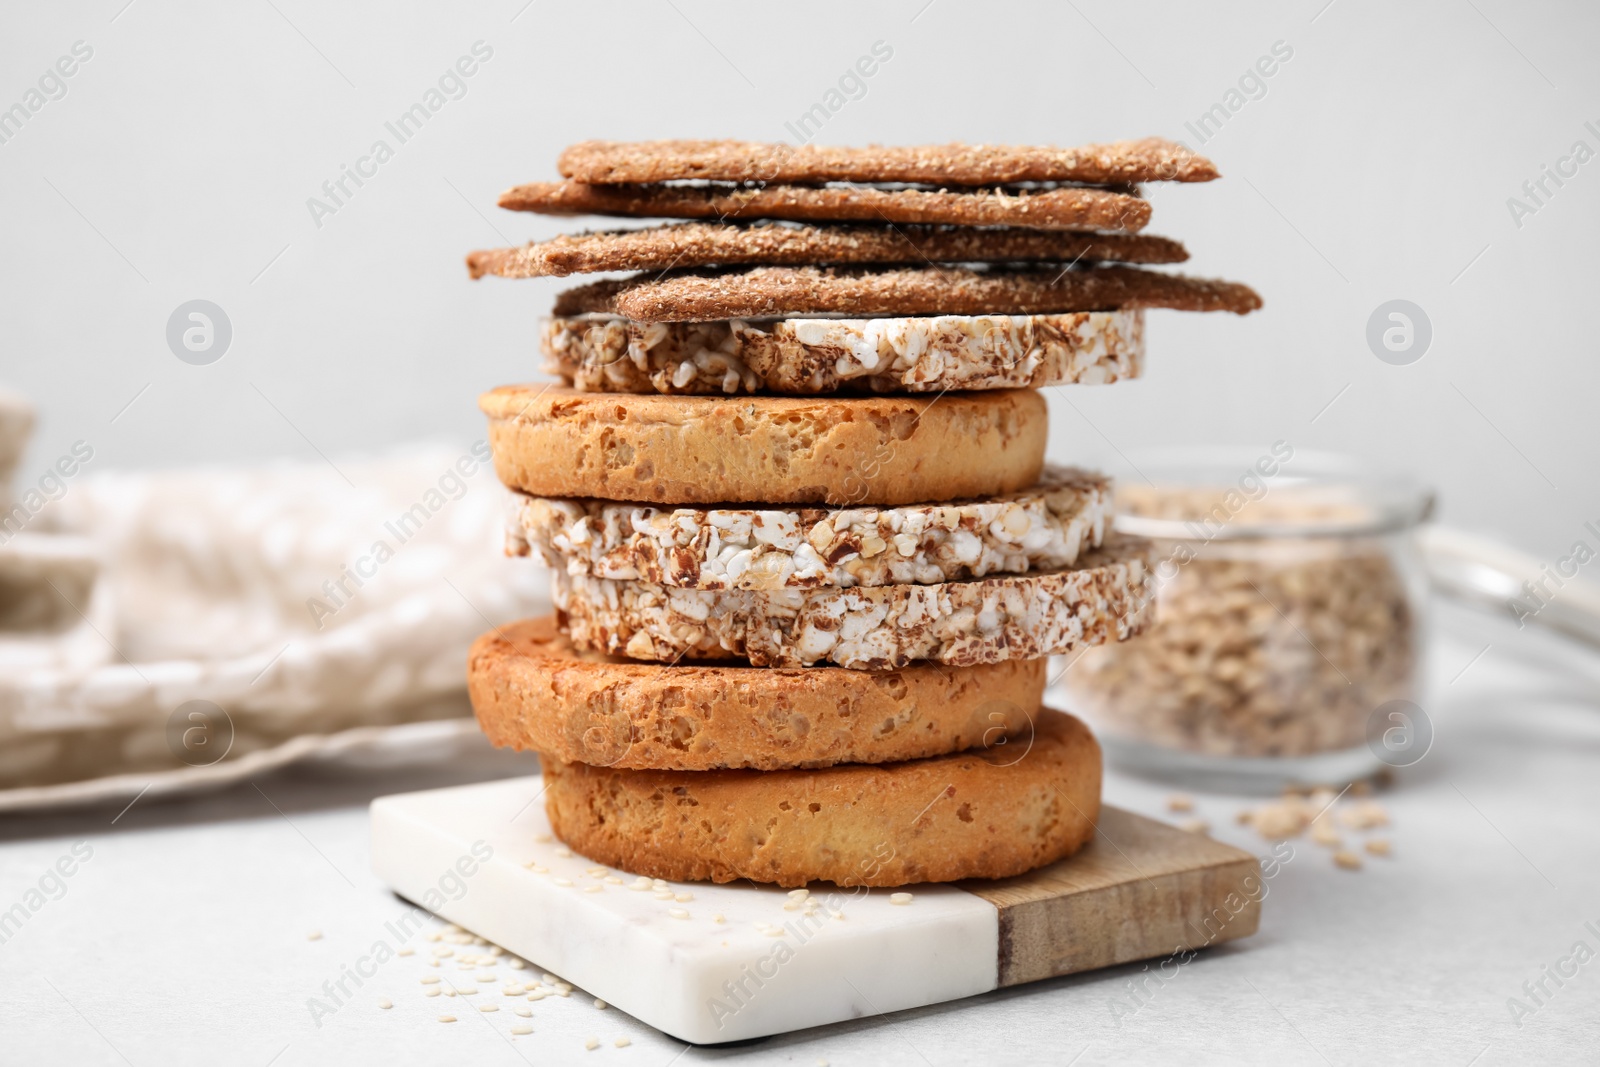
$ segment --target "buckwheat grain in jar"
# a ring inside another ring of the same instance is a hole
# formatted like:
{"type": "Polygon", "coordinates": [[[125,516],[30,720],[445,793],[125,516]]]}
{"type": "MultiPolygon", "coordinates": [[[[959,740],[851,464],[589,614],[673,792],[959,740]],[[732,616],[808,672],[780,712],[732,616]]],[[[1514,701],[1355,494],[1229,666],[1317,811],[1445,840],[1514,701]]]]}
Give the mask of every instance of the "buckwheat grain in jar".
{"type": "Polygon", "coordinates": [[[1135,640],[1091,649],[1067,668],[1060,682],[1071,707],[1091,720],[1114,766],[1200,787],[1276,789],[1288,784],[1344,782],[1369,774],[1387,761],[1381,739],[1394,714],[1414,716],[1421,681],[1426,583],[1413,532],[1431,510],[1432,496],[1402,479],[1383,476],[1343,458],[1305,452],[1281,441],[1262,451],[1195,449],[1134,457],[1138,473],[1118,485],[1116,528],[1155,541],[1156,623],[1135,640]]]}

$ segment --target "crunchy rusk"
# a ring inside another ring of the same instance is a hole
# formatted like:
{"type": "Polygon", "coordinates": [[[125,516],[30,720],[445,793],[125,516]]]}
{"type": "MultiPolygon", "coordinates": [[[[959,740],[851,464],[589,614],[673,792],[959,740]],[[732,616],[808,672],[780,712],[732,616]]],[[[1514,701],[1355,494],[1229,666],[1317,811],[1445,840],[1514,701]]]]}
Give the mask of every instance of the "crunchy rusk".
{"type": "Polygon", "coordinates": [[[563,177],[591,183],[632,183],[690,179],[744,182],[900,182],[961,185],[989,185],[1019,182],[1069,181],[1097,184],[1155,181],[1202,182],[1219,177],[1214,163],[1179,144],[1156,137],[1075,147],[946,144],[940,145],[851,147],[777,144],[731,140],[585,141],[566,148],[557,162],[563,177]]]}
{"type": "Polygon", "coordinates": [[[960,666],[1063,654],[1139,634],[1153,615],[1153,588],[1146,541],[1109,537],[1101,549],[1083,554],[1075,568],[937,584],[712,591],[552,572],[552,597],[576,647],[654,661],[742,658],[758,666],[802,666],[823,663],[860,669],[885,669],[925,660],[960,666]]]}
{"type": "Polygon", "coordinates": [[[820,397],[679,397],[579,392],[560,386],[521,385],[497,388],[480,397],[480,407],[489,418],[489,440],[500,481],[537,497],[586,497],[683,505],[734,502],[897,505],[991,496],[1034,485],[1042,471],[1048,416],[1045,400],[1029,389],[922,396],[820,397]]]}
{"type": "Polygon", "coordinates": [[[510,278],[569,275],[576,273],[651,270],[737,264],[800,265],[848,263],[1006,262],[1017,261],[1176,263],[1189,258],[1181,243],[1163,237],[1126,234],[1088,234],[1064,231],[946,226],[736,224],[717,222],[686,222],[642,229],[564,235],[519,247],[470,252],[466,261],[473,279],[489,274],[510,278]]]}
{"type": "Polygon", "coordinates": [[[541,327],[545,369],[582,391],[711,395],[768,392],[790,395],[822,395],[844,390],[880,393],[913,393],[1043,387],[1067,384],[1105,384],[1141,375],[1144,361],[1144,311],[1132,310],[1065,314],[835,318],[646,323],[605,315],[551,317],[541,327]]]}
{"type": "Polygon", "coordinates": [[[1038,707],[1046,683],[1046,659],[959,668],[922,664],[879,673],[838,668],[774,669],[735,665],[681,665],[666,667],[576,651],[548,615],[495,628],[475,642],[468,663],[468,687],[479,724],[494,745],[538,752],[556,760],[619,768],[703,771],[725,768],[769,770],[920,759],[1026,736],[1029,712],[1038,707]]]}
{"type": "Polygon", "coordinates": [[[661,218],[820,221],[849,221],[1027,227],[1039,229],[1137,232],[1149,223],[1150,203],[1130,193],[1080,187],[938,190],[902,188],[773,185],[759,186],[594,185],[571,181],[523,184],[506,191],[498,201],[501,208],[555,215],[602,215],[661,218]]]}
{"type": "Polygon", "coordinates": [[[1100,803],[1101,755],[1095,739],[1080,721],[1059,711],[1034,709],[1030,731],[986,749],[906,762],[790,771],[632,771],[547,760],[544,765],[546,809],[554,834],[586,858],[633,874],[679,881],[751,881],[797,887],[820,881],[843,886],[884,886],[1014,876],[1071,855],[1092,837],[1100,803]]]}
{"type": "Polygon", "coordinates": [[[619,315],[637,321],[689,321],[818,315],[939,315],[1051,313],[1145,307],[1247,313],[1261,307],[1260,296],[1243,284],[1126,267],[1109,266],[1078,270],[971,269],[955,267],[879,268],[759,267],[743,270],[688,272],[592,282],[560,293],[555,301],[555,315],[594,313],[619,315]]]}
{"type": "Polygon", "coordinates": [[[879,508],[660,508],[600,500],[555,499],[518,494],[514,502],[507,551],[516,555],[537,555],[549,566],[571,573],[705,590],[747,590],[941,583],[991,575],[1055,570],[1076,565],[1081,553],[1101,545],[1111,506],[1111,481],[1106,476],[1068,467],[1047,467],[1036,486],[985,500],[879,508]]]}

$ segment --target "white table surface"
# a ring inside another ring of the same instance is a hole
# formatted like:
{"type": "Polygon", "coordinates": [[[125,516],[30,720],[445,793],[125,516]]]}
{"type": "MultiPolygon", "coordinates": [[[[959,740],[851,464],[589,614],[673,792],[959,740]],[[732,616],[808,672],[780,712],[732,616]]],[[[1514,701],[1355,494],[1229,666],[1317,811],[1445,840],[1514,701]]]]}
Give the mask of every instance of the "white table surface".
{"type": "MultiPolygon", "coordinates": [[[[1258,936],[1199,955],[1134,1013],[1116,1012],[1139,965],[1042,982],[967,1000],[778,1037],[737,1048],[689,1048],[580,993],[531,1004],[532,1018],[473,1012],[459,1001],[421,996],[422,956],[390,960],[335,1014],[315,1024],[306,1002],[366,951],[402,906],[368,871],[367,801],[379,794],[528,771],[527,760],[494,752],[445,769],[338,780],[286,772],[222,794],[172,803],[139,802],[113,823],[114,809],[0,819],[0,911],[17,902],[76,841],[94,852],[0,949],[0,1063],[295,1065],[374,1062],[695,1064],[700,1063],[886,1064],[1183,1062],[1196,1063],[1592,1063],[1600,1061],[1600,958],[1590,961],[1517,1025],[1506,1002],[1582,941],[1600,952],[1600,865],[1600,656],[1561,639],[1444,607],[1438,613],[1428,708],[1438,732],[1433,751],[1380,796],[1392,816],[1393,859],[1370,858],[1359,873],[1333,868],[1328,851],[1304,840],[1270,887],[1258,936]],[[515,1024],[532,1025],[534,1034],[511,1038],[515,1024]]],[[[1196,795],[1217,836],[1264,854],[1268,845],[1233,823],[1242,797],[1196,795]]],[[[1106,799],[1159,818],[1168,789],[1112,774],[1106,799]]]]}

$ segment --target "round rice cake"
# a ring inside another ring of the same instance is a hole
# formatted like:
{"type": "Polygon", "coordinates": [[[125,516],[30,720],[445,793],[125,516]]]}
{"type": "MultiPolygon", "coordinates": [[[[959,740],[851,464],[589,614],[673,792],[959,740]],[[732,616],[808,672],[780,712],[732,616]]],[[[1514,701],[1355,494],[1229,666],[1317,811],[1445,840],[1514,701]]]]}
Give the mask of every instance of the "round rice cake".
{"type": "Polygon", "coordinates": [[[936,584],[714,591],[552,572],[552,591],[559,617],[576,647],[652,661],[744,659],[757,666],[802,667],[821,662],[854,669],[883,670],[925,660],[960,666],[1063,654],[1139,634],[1154,616],[1154,585],[1146,541],[1113,534],[1101,549],[1084,554],[1075,568],[936,584]]]}
{"type": "Polygon", "coordinates": [[[784,670],[725,664],[662,666],[576,651],[549,616],[510,624],[479,637],[469,655],[468,686],[479,724],[494,745],[538,752],[561,761],[620,768],[701,771],[728,768],[770,770],[919,759],[996,743],[1024,732],[1045,688],[1047,660],[1017,661],[964,668],[927,664],[880,672],[824,668],[784,670]]]}
{"type": "Polygon", "coordinates": [[[819,881],[845,886],[890,887],[918,883],[1015,876],[1068,857],[1091,839],[1100,807],[1101,750],[1087,728],[1071,715],[1038,708],[1027,731],[1002,745],[921,760],[875,765],[846,764],[818,770],[673,772],[618,770],[548,759],[544,762],[546,810],[556,836],[590,860],[637,875],[670,880],[729,882],[742,878],[793,888],[819,881]]]}
{"type": "Polygon", "coordinates": [[[498,477],[505,485],[536,496],[583,497],[678,504],[710,504],[757,501],[770,504],[897,505],[999,495],[1032,486],[1042,470],[1048,427],[1047,405],[1037,391],[1012,390],[913,397],[804,398],[767,396],[731,398],[586,393],[559,386],[522,385],[497,388],[481,397],[498,477]]]}
{"type": "Polygon", "coordinates": [[[799,395],[829,394],[842,389],[880,393],[1036,388],[1067,384],[1106,384],[1140,376],[1144,361],[1144,312],[1136,309],[1050,314],[797,319],[646,323],[608,315],[557,316],[544,321],[542,340],[544,369],[583,391],[728,395],[759,392],[799,395]]]}
{"type": "Polygon", "coordinates": [[[573,574],[699,589],[767,589],[930,584],[992,575],[1073,567],[1082,552],[1101,545],[1111,510],[1111,480],[1105,476],[1072,468],[1048,466],[1034,487],[984,500],[888,507],[820,508],[663,508],[607,501],[516,496],[507,552],[540,557],[548,566],[573,574]]]}

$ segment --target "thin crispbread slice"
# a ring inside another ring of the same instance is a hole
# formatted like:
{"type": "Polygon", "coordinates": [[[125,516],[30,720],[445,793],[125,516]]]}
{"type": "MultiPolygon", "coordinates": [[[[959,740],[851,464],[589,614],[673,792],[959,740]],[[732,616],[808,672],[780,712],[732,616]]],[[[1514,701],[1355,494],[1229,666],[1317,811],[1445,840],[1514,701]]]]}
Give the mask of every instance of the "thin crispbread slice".
{"type": "Polygon", "coordinates": [[[857,268],[759,267],[741,271],[677,273],[589,283],[557,295],[555,315],[613,314],[644,322],[697,321],[818,315],[1032,314],[1156,307],[1195,311],[1230,311],[1243,314],[1261,307],[1260,297],[1247,285],[1123,267],[1104,267],[1086,270],[979,270],[951,267],[884,269],[857,268]]]}
{"type": "Polygon", "coordinates": [[[1123,234],[1088,234],[1066,231],[914,225],[742,225],[712,222],[686,222],[645,229],[565,235],[521,247],[472,252],[466,260],[473,279],[489,274],[510,278],[569,275],[574,273],[656,270],[742,264],[789,265],[1022,261],[1176,263],[1189,258],[1182,244],[1163,237],[1123,234]]]}
{"type": "Polygon", "coordinates": [[[552,215],[599,215],[726,220],[857,221],[988,226],[1012,226],[1054,230],[1137,232],[1148,223],[1151,211],[1148,201],[1128,193],[1073,186],[1036,189],[964,189],[960,190],[788,185],[746,186],[602,185],[568,182],[519,185],[500,196],[499,207],[552,215]]]}
{"type": "Polygon", "coordinates": [[[943,145],[845,147],[775,144],[729,140],[665,140],[641,142],[583,141],[564,150],[557,164],[564,177],[589,183],[629,183],[689,179],[731,181],[802,182],[846,181],[986,185],[1036,181],[1068,181],[1098,184],[1155,181],[1201,182],[1219,177],[1215,164],[1174,142],[1154,138],[1074,147],[947,144],[943,145]]]}

